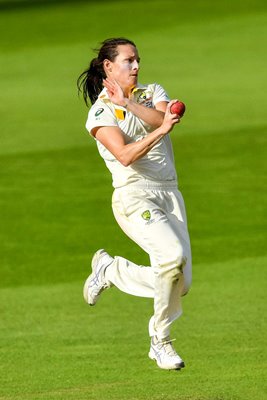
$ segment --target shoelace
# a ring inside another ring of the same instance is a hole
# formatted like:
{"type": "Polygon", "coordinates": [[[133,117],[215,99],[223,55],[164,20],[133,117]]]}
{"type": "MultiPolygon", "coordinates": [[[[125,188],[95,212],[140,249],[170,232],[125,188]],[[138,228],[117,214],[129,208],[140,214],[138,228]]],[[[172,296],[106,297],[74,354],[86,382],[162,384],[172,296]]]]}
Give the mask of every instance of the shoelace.
{"type": "Polygon", "coordinates": [[[167,354],[172,356],[176,356],[177,354],[172,345],[172,341],[173,342],[177,339],[169,339],[163,342],[158,342],[158,344],[163,346],[167,354]]]}
{"type": "Polygon", "coordinates": [[[166,344],[170,344],[175,341],[176,341],[176,338],[172,339],[169,339],[163,342],[159,342],[161,341],[157,342],[164,345],[166,344]]]}

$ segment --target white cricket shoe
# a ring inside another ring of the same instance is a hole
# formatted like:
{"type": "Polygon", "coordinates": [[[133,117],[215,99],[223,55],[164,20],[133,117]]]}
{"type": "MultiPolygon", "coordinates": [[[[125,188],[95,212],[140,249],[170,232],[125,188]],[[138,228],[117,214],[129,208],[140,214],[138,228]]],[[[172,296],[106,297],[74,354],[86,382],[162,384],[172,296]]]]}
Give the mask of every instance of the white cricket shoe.
{"type": "Polygon", "coordinates": [[[156,361],[158,366],[163,369],[172,370],[179,370],[185,367],[183,360],[179,356],[174,349],[172,345],[172,340],[166,337],[163,341],[159,341],[155,335],[151,339],[151,345],[149,353],[149,358],[156,361]]]}
{"type": "Polygon", "coordinates": [[[93,257],[91,267],[92,265],[92,272],[89,276],[85,282],[83,290],[83,295],[86,302],[91,306],[95,305],[100,295],[103,291],[112,285],[105,280],[105,271],[108,266],[112,263],[114,259],[102,248],[95,253],[93,257]]]}

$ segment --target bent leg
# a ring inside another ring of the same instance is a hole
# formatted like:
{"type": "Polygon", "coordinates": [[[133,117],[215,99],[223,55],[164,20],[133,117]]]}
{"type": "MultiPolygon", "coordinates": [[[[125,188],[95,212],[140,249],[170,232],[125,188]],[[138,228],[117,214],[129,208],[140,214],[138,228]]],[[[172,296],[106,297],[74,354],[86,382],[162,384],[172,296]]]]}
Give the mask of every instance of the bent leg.
{"type": "Polygon", "coordinates": [[[153,268],[139,266],[121,257],[115,257],[113,265],[107,271],[107,278],[120,289],[128,293],[144,297],[154,297],[154,313],[153,328],[159,338],[163,338],[169,335],[169,329],[172,322],[182,314],[181,296],[187,291],[191,281],[191,265],[185,266],[187,260],[191,263],[190,245],[185,218],[176,198],[172,192],[153,196],[153,202],[145,196],[142,190],[142,198],[134,193],[129,202],[131,209],[122,209],[121,203],[113,202],[113,209],[116,220],[125,233],[150,255],[151,264],[153,268]],[[161,205],[155,203],[155,199],[160,199],[161,205]],[[182,274],[185,267],[186,275],[182,274]],[[160,206],[164,205],[165,209],[160,206]]]}
{"type": "Polygon", "coordinates": [[[152,267],[141,266],[134,263],[122,257],[116,256],[113,262],[106,270],[105,276],[108,282],[110,282],[123,292],[136,296],[143,297],[154,298],[154,273],[152,267]]]}

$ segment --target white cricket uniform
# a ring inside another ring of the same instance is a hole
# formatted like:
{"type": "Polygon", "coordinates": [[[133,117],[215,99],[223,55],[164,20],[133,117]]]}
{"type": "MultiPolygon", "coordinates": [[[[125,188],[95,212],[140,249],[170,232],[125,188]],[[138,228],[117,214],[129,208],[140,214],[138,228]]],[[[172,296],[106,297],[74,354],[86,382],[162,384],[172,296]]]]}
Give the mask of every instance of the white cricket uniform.
{"type": "MultiPolygon", "coordinates": [[[[106,269],[106,277],[109,282],[125,292],[137,296],[154,298],[154,316],[150,319],[149,330],[150,336],[156,335],[161,339],[169,336],[171,323],[182,314],[181,296],[187,293],[191,284],[191,272],[192,268],[190,242],[187,226],[186,215],[183,199],[177,187],[177,178],[170,135],[166,135],[144,157],[125,167],[97,140],[98,149],[112,175],[114,190],[112,201],[113,213],[122,230],[145,251],[149,254],[151,266],[147,267],[137,265],[123,257],[115,256],[113,264],[106,269]]],[[[89,133],[94,127],[107,126],[115,126],[120,128],[124,135],[126,143],[132,143],[142,139],[155,129],[123,107],[115,105],[109,99],[105,88],[90,109],[86,126],[89,133]]],[[[133,90],[132,95],[135,101],[148,107],[154,107],[159,101],[169,101],[169,97],[159,84],[139,85],[133,90]]]]}

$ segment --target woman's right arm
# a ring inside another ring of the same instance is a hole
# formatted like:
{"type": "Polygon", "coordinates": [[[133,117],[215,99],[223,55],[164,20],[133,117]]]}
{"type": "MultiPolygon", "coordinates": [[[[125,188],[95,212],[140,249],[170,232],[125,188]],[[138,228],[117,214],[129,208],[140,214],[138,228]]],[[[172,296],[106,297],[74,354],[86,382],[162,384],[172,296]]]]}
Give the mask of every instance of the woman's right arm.
{"type": "Polygon", "coordinates": [[[150,133],[144,138],[136,142],[126,144],[124,138],[122,131],[117,127],[111,127],[102,126],[94,128],[91,133],[95,136],[95,138],[105,146],[123,166],[128,166],[145,155],[162,139],[162,137],[170,133],[174,125],[180,121],[179,116],[170,113],[170,107],[174,101],[171,101],[168,105],[162,125],[158,128],[150,133]]]}

